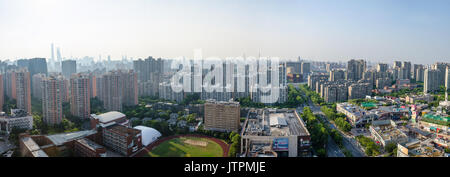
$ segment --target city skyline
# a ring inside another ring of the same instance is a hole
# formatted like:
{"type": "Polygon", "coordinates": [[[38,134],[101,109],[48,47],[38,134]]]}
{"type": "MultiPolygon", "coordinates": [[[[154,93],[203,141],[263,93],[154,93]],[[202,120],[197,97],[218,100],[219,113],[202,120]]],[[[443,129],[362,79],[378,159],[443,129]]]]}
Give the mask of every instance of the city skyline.
{"type": "Polygon", "coordinates": [[[287,59],[294,59],[299,56],[308,60],[335,61],[346,61],[350,59],[363,59],[373,62],[390,62],[394,60],[409,61],[416,63],[430,64],[450,58],[450,36],[447,30],[450,26],[449,13],[450,2],[438,0],[429,2],[417,1],[338,1],[286,1],[282,3],[271,1],[201,1],[197,0],[183,1],[174,0],[166,1],[153,0],[113,1],[101,0],[93,2],[89,1],[67,1],[44,0],[37,1],[19,0],[0,0],[0,27],[0,39],[0,60],[38,57],[51,58],[51,43],[55,45],[55,52],[60,48],[62,57],[76,57],[93,56],[96,60],[98,55],[109,56],[113,59],[119,59],[125,55],[134,59],[152,56],[165,58],[192,57],[194,49],[202,48],[205,57],[258,56],[259,52],[264,56],[275,56],[287,59]]]}

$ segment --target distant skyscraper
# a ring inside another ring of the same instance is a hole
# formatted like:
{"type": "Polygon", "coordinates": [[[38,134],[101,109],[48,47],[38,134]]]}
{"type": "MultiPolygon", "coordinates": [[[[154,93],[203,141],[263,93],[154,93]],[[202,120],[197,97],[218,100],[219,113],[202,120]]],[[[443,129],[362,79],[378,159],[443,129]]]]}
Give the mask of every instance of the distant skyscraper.
{"type": "Polygon", "coordinates": [[[42,86],[43,90],[42,95],[42,101],[43,121],[48,125],[54,125],[59,124],[62,122],[63,114],[62,101],[63,103],[62,93],[61,93],[63,89],[63,80],[62,76],[49,76],[51,77],[47,77],[42,80],[42,86]]]}
{"type": "Polygon", "coordinates": [[[70,104],[71,114],[82,119],[88,119],[90,114],[90,82],[89,75],[81,74],[72,75],[70,79],[71,95],[70,104]]]}
{"type": "Polygon", "coordinates": [[[16,74],[15,75],[16,89],[16,94],[17,108],[25,110],[30,116],[31,114],[31,87],[30,74],[26,69],[22,69],[14,73],[16,74]]]}
{"type": "Polygon", "coordinates": [[[450,65],[450,64],[441,62],[438,62],[432,65],[432,69],[438,70],[439,71],[438,76],[438,82],[437,84],[439,88],[441,85],[445,85],[445,74],[446,70],[445,72],[447,66],[450,65]]]}
{"type": "Polygon", "coordinates": [[[32,76],[32,97],[37,99],[42,100],[42,80],[46,77],[45,74],[39,73],[32,76]]]}
{"type": "Polygon", "coordinates": [[[76,60],[65,60],[63,61],[62,62],[62,72],[63,76],[67,78],[68,79],[70,79],[71,75],[77,73],[77,67],[76,60]]]}
{"type": "Polygon", "coordinates": [[[302,75],[306,75],[310,73],[311,71],[311,65],[310,63],[302,62],[301,65],[301,73],[302,75]]]}
{"type": "Polygon", "coordinates": [[[394,61],[393,68],[400,68],[402,66],[402,62],[400,61],[394,61]]]}
{"type": "Polygon", "coordinates": [[[54,45],[52,42],[51,47],[51,62],[50,60],[51,63],[55,62],[54,49],[54,45]]]}
{"type": "Polygon", "coordinates": [[[378,63],[377,66],[377,72],[387,72],[388,68],[388,64],[384,63],[378,63]]]}
{"type": "Polygon", "coordinates": [[[60,64],[62,60],[60,49],[61,48],[57,47],[57,60],[60,64]]]}
{"type": "Polygon", "coordinates": [[[352,80],[357,81],[363,78],[363,74],[366,69],[366,61],[362,60],[357,60],[351,59],[353,60],[348,61],[347,70],[347,80],[352,80]]]}
{"type": "Polygon", "coordinates": [[[411,62],[409,62],[403,61],[402,64],[402,71],[403,77],[401,78],[406,79],[411,79],[411,62]]]}
{"type": "Polygon", "coordinates": [[[424,76],[424,93],[426,93],[436,91],[440,90],[439,89],[439,84],[438,86],[439,81],[439,79],[438,81],[440,71],[435,69],[425,69],[424,76]]]}
{"type": "Polygon", "coordinates": [[[413,78],[417,81],[423,81],[423,74],[424,66],[420,64],[414,64],[413,69],[413,74],[412,78],[413,78]]]}
{"type": "Polygon", "coordinates": [[[27,69],[32,77],[34,74],[41,73],[46,75],[48,74],[47,63],[45,58],[34,58],[30,59],[21,59],[17,61],[17,64],[19,68],[27,68],[27,69]]]}

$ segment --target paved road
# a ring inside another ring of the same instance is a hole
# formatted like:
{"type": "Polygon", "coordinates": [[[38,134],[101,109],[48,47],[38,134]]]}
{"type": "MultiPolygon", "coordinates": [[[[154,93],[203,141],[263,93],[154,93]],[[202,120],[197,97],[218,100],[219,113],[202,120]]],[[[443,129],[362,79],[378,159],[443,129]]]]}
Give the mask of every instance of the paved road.
{"type": "MultiPolygon", "coordinates": [[[[332,136],[328,136],[327,149],[327,157],[345,157],[345,156],[339,147],[334,141],[331,137],[332,136]]],[[[298,107],[297,110],[297,112],[302,113],[303,109],[303,107],[298,107]]]]}
{"type": "MultiPolygon", "coordinates": [[[[353,157],[364,157],[366,156],[364,151],[359,145],[355,138],[352,137],[339,130],[337,127],[326,119],[324,113],[321,111],[319,106],[316,106],[309,98],[307,106],[309,106],[311,110],[314,114],[319,115],[320,118],[328,124],[330,128],[335,129],[339,131],[343,138],[343,146],[348,150],[351,152],[353,157]]],[[[337,146],[334,142],[333,142],[336,147],[329,147],[332,149],[327,149],[327,151],[332,151],[332,153],[336,151],[342,152],[337,146]]],[[[296,109],[300,114],[303,110],[303,107],[300,107],[296,109]]],[[[337,154],[328,154],[331,155],[336,155],[340,153],[335,153],[337,154]]]]}
{"type": "Polygon", "coordinates": [[[345,157],[345,155],[334,141],[331,137],[331,136],[328,137],[327,150],[327,157],[345,157]]]}

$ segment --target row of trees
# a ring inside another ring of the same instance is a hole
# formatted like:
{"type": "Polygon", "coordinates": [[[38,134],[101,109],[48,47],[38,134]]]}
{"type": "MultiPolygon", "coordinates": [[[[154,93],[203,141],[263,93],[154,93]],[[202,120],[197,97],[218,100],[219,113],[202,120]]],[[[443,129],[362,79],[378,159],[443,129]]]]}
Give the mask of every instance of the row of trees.
{"type": "Polygon", "coordinates": [[[351,129],[352,128],[349,122],[346,121],[346,117],[345,115],[341,113],[337,113],[335,108],[335,104],[331,107],[334,107],[334,109],[327,106],[323,106],[321,107],[321,111],[324,113],[327,118],[335,122],[336,126],[341,130],[345,132],[349,132],[351,129]]]}
{"type": "Polygon", "coordinates": [[[231,132],[229,136],[229,141],[230,139],[231,144],[229,152],[229,156],[232,157],[236,157],[237,153],[238,154],[240,150],[240,140],[241,138],[239,134],[235,132],[231,132]]]}
{"type": "Polygon", "coordinates": [[[325,125],[318,120],[318,119],[313,113],[309,107],[304,107],[303,112],[301,116],[305,121],[307,128],[311,134],[311,139],[312,145],[315,150],[317,155],[321,157],[325,157],[326,155],[326,149],[329,133],[325,125]]]}
{"type": "Polygon", "coordinates": [[[300,90],[305,93],[308,98],[312,100],[311,101],[315,104],[321,105],[325,105],[326,104],[323,99],[324,98],[321,98],[319,94],[309,88],[307,85],[303,84],[301,85],[300,86],[300,90]]]}

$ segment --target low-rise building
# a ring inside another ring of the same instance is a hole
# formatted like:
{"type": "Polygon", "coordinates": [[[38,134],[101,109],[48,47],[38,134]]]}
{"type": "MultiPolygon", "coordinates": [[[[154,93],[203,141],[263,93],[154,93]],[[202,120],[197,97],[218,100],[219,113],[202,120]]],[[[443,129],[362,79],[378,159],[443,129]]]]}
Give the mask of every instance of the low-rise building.
{"type": "Polygon", "coordinates": [[[106,148],[86,138],[82,138],[74,141],[74,146],[73,150],[76,155],[82,157],[106,157],[106,148]]]}
{"type": "Polygon", "coordinates": [[[418,141],[414,141],[406,143],[400,144],[402,143],[397,144],[397,157],[444,157],[445,153],[444,151],[436,148],[432,143],[419,141],[417,140],[418,141]]]}
{"type": "Polygon", "coordinates": [[[405,100],[407,103],[411,103],[413,104],[420,100],[421,101],[423,101],[427,103],[431,102],[435,99],[434,98],[432,95],[428,94],[423,94],[425,95],[410,95],[406,96],[405,100]]]}
{"type": "Polygon", "coordinates": [[[391,120],[380,120],[378,121],[373,121],[371,127],[370,125],[369,130],[373,139],[378,143],[376,144],[381,144],[383,147],[391,143],[396,143],[394,144],[400,143],[404,143],[408,142],[408,136],[400,130],[397,127],[395,122],[391,120]]]}
{"type": "Polygon", "coordinates": [[[142,135],[141,130],[132,128],[119,124],[115,124],[111,125],[107,125],[106,127],[101,127],[102,139],[103,145],[109,148],[114,151],[126,156],[129,156],[136,152],[142,148],[142,135]]]}
{"type": "Polygon", "coordinates": [[[115,111],[112,111],[98,115],[95,114],[91,114],[90,118],[91,128],[96,128],[100,126],[104,126],[116,124],[116,123],[127,126],[130,126],[130,123],[128,119],[126,119],[126,115],[120,112],[115,111]]]}
{"type": "Polygon", "coordinates": [[[361,127],[368,123],[372,122],[372,121],[377,119],[377,116],[371,112],[365,110],[361,108],[360,107],[346,102],[347,103],[340,103],[336,105],[337,112],[345,114],[350,124],[355,127],[361,127]]]}
{"type": "Polygon", "coordinates": [[[255,110],[251,110],[248,115],[241,132],[241,148],[242,156],[253,157],[269,156],[274,157],[287,157],[310,156],[311,154],[310,148],[311,144],[311,139],[310,134],[305,125],[305,124],[296,111],[292,110],[268,109],[257,109],[255,110]]]}
{"type": "Polygon", "coordinates": [[[32,116],[27,114],[27,112],[21,109],[11,109],[11,115],[9,116],[4,112],[0,112],[0,131],[6,131],[4,132],[9,133],[11,132],[13,128],[28,130],[31,130],[33,127],[33,118],[32,116]]]}

